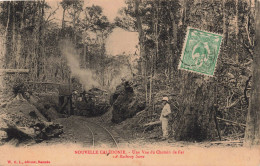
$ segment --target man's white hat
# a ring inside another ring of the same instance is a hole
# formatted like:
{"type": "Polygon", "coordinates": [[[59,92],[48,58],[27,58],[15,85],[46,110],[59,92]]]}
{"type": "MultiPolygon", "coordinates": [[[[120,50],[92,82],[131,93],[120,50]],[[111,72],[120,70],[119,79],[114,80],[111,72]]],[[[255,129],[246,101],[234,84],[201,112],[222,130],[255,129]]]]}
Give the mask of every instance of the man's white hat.
{"type": "Polygon", "coordinates": [[[163,100],[164,101],[168,101],[169,100],[168,97],[163,97],[162,101],[163,100]]]}

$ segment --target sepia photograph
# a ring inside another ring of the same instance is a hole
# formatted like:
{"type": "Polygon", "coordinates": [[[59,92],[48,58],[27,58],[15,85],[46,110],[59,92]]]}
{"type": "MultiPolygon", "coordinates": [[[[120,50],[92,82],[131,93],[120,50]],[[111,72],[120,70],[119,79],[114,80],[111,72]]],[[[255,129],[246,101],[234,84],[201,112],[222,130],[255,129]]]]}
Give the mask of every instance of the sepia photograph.
{"type": "Polygon", "coordinates": [[[260,0],[0,0],[0,166],[27,166],[114,165],[146,165],[150,165],[239,166],[260,166],[260,0]]]}

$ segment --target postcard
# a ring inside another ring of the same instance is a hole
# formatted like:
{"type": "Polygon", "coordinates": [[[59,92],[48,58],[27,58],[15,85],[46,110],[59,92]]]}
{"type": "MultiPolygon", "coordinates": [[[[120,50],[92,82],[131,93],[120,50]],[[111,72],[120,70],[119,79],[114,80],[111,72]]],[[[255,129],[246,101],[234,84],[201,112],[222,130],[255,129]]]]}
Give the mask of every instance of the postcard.
{"type": "Polygon", "coordinates": [[[138,165],[215,166],[219,165],[238,166],[260,166],[260,109],[260,75],[259,71],[260,63],[260,0],[16,0],[1,0],[0,5],[0,166],[24,166],[117,165],[138,165]]]}

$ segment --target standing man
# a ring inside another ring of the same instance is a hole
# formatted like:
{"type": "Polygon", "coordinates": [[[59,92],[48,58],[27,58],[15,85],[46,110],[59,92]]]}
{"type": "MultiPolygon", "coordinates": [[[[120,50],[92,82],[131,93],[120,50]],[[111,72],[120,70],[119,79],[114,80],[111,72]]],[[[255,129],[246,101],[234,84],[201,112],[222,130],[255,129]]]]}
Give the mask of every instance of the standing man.
{"type": "Polygon", "coordinates": [[[168,138],[168,126],[169,116],[171,113],[171,109],[169,104],[168,101],[169,100],[168,97],[163,97],[162,101],[164,102],[162,103],[164,107],[163,108],[161,113],[160,120],[162,124],[163,138],[164,140],[168,138]]]}

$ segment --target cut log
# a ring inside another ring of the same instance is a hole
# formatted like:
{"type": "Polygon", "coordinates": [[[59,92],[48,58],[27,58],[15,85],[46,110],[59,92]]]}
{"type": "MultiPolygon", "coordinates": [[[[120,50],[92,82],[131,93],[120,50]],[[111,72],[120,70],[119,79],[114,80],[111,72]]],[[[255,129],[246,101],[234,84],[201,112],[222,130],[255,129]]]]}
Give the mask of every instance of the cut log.
{"type": "Polygon", "coordinates": [[[8,137],[12,139],[13,138],[21,139],[34,138],[36,136],[33,128],[23,127],[19,127],[13,124],[11,124],[5,120],[5,124],[6,123],[8,127],[6,128],[0,128],[2,130],[6,132],[8,136],[8,137]]]}
{"type": "Polygon", "coordinates": [[[29,69],[0,69],[0,73],[14,74],[17,73],[24,74],[28,74],[29,73],[29,69]]]}
{"type": "Polygon", "coordinates": [[[19,140],[14,138],[7,142],[8,145],[17,146],[18,146],[19,142],[19,140]]]}

